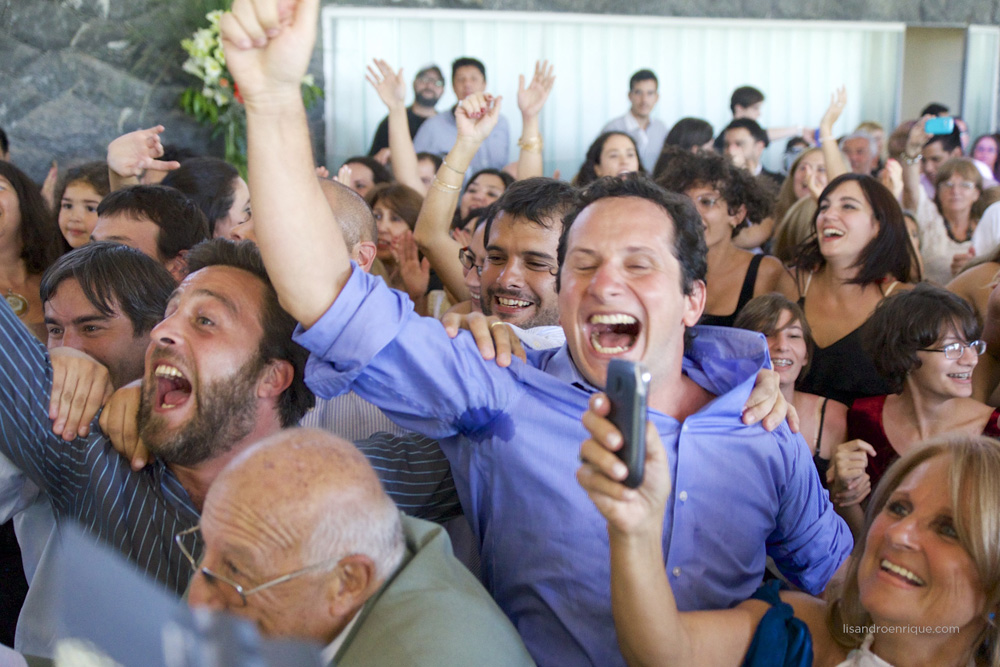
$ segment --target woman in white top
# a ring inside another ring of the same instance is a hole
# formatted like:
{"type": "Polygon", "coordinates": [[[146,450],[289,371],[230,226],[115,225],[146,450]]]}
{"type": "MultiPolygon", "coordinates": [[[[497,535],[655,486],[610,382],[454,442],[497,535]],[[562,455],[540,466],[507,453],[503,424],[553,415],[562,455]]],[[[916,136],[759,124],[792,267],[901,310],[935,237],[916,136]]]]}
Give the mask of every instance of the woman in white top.
{"type": "Polygon", "coordinates": [[[982,194],[982,177],[970,158],[953,158],[939,166],[934,177],[935,195],[933,202],[920,184],[920,157],[922,148],[930,137],[924,129],[924,118],[912,127],[908,138],[906,151],[902,157],[904,190],[902,208],[915,211],[921,239],[921,253],[924,265],[924,278],[941,286],[946,285],[973,256],[972,237],[977,221],[972,212],[973,206],[982,194]]]}
{"type": "Polygon", "coordinates": [[[842,589],[825,601],[797,592],[776,592],[767,584],[753,598],[729,610],[679,613],[664,566],[662,529],[664,512],[671,487],[670,470],[656,428],[648,427],[644,482],[634,491],[622,485],[621,463],[608,444],[609,434],[619,434],[608,419],[607,396],[598,393],[583,419],[592,437],[582,443],[578,480],[607,521],[610,545],[612,606],[620,647],[629,665],[798,665],[879,667],[921,664],[959,667],[1000,664],[996,625],[992,619],[1000,601],[1000,446],[990,438],[957,436],[936,440],[905,455],[889,469],[873,495],[863,534],[849,560],[842,589]]]}

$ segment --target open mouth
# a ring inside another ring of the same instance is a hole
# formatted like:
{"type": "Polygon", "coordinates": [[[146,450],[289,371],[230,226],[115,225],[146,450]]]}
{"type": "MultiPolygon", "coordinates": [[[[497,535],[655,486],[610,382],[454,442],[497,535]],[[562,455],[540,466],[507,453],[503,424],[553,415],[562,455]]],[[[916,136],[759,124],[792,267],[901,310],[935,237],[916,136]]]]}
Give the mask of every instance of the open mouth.
{"type": "Polygon", "coordinates": [[[924,581],[911,571],[893,563],[884,558],[880,564],[881,570],[887,572],[896,577],[912,585],[921,587],[926,585],[924,581]]]}
{"type": "Polygon", "coordinates": [[[155,407],[161,410],[170,410],[183,405],[189,400],[192,393],[192,385],[177,368],[168,364],[159,363],[153,372],[156,379],[156,396],[155,407]]]}
{"type": "Polygon", "coordinates": [[[600,354],[615,355],[626,352],[634,347],[641,329],[641,326],[635,317],[622,313],[596,314],[591,316],[588,321],[590,328],[590,341],[594,350],[600,354]]]}
{"type": "Polygon", "coordinates": [[[772,358],[772,363],[775,369],[779,368],[790,367],[795,363],[790,359],[780,358],[772,358]]]}
{"type": "Polygon", "coordinates": [[[963,373],[949,373],[948,377],[958,380],[965,381],[971,380],[972,372],[965,372],[963,373]]]}
{"type": "Polygon", "coordinates": [[[844,236],[844,232],[841,230],[833,228],[825,228],[822,233],[822,238],[838,238],[844,236]]]}

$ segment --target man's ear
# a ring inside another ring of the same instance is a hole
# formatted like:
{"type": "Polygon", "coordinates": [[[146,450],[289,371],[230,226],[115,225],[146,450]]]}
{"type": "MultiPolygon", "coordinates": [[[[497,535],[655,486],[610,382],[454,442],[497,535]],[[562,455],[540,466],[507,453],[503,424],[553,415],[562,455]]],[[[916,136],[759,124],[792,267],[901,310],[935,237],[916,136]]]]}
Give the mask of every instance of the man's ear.
{"type": "Polygon", "coordinates": [[[289,387],[294,379],[294,366],[287,360],[272,359],[268,362],[257,383],[257,398],[277,398],[289,387]]]}
{"type": "Polygon", "coordinates": [[[375,243],[368,241],[361,241],[356,245],[352,254],[354,259],[362,270],[369,273],[377,254],[377,247],[375,243]]]}
{"type": "Polygon", "coordinates": [[[189,251],[185,249],[180,251],[176,256],[164,262],[164,266],[175,279],[179,283],[187,276],[188,272],[186,257],[189,251]]]}
{"type": "Polygon", "coordinates": [[[369,557],[362,554],[352,554],[341,559],[338,563],[332,576],[327,580],[329,605],[331,614],[338,618],[351,613],[362,606],[377,589],[380,583],[377,579],[376,568],[374,563],[369,557]]]}
{"type": "Polygon", "coordinates": [[[701,280],[697,280],[692,283],[691,293],[684,295],[684,308],[682,320],[686,327],[690,327],[695,326],[701,317],[705,307],[707,291],[705,282],[701,280]]]}

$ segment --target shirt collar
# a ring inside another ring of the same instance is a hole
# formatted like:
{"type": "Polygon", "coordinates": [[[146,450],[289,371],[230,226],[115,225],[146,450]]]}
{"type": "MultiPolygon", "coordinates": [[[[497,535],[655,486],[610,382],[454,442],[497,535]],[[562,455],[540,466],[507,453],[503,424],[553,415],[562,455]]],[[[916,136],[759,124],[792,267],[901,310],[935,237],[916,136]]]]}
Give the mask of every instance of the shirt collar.
{"type": "MultiPolygon", "coordinates": [[[[691,343],[685,353],[682,366],[684,372],[699,385],[715,394],[724,394],[763,368],[770,368],[766,340],[762,334],[728,327],[696,326],[691,329],[692,337],[691,343]]],[[[555,353],[543,358],[540,368],[552,376],[589,393],[593,393],[600,390],[586,380],[575,365],[567,347],[564,343],[555,353]]]]}
{"type": "Polygon", "coordinates": [[[350,621],[331,643],[324,648],[321,653],[322,665],[328,665],[333,664],[334,659],[354,627],[361,615],[360,609],[350,621]]]}

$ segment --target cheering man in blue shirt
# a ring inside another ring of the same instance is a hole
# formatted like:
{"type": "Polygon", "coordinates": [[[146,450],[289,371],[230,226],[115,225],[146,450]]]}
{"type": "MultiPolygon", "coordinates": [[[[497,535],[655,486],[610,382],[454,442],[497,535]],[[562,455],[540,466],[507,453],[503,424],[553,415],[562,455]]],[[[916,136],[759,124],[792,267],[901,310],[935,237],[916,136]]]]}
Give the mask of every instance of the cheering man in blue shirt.
{"type": "MultiPolygon", "coordinates": [[[[283,305],[303,326],[296,339],[312,352],[306,379],[321,396],[355,389],[404,425],[439,439],[450,461],[465,512],[480,542],[484,580],[540,665],[621,664],[611,612],[606,524],[575,480],[579,442],[588,436],[580,421],[590,395],[604,386],[609,359],[617,357],[643,362],[653,372],[649,415],[668,451],[675,494],[664,517],[664,562],[681,609],[724,608],[749,597],[759,584],[769,554],[792,582],[818,594],[851,550],[851,536],[825,496],[804,442],[782,425],[771,433],[740,418],[757,372],[768,363],[762,337],[732,330],[692,329],[704,306],[705,247],[700,219],[691,202],[640,179],[599,182],[566,218],[561,240],[558,307],[568,344],[556,349],[529,353],[528,361],[501,368],[482,358],[470,336],[449,339],[438,321],[417,317],[408,298],[354,267],[312,172],[311,145],[298,85],[313,52],[319,1],[237,0],[221,22],[229,67],[246,99],[251,190],[258,243],[283,305]]],[[[482,95],[463,100],[470,118],[498,112],[482,95]]]]}

